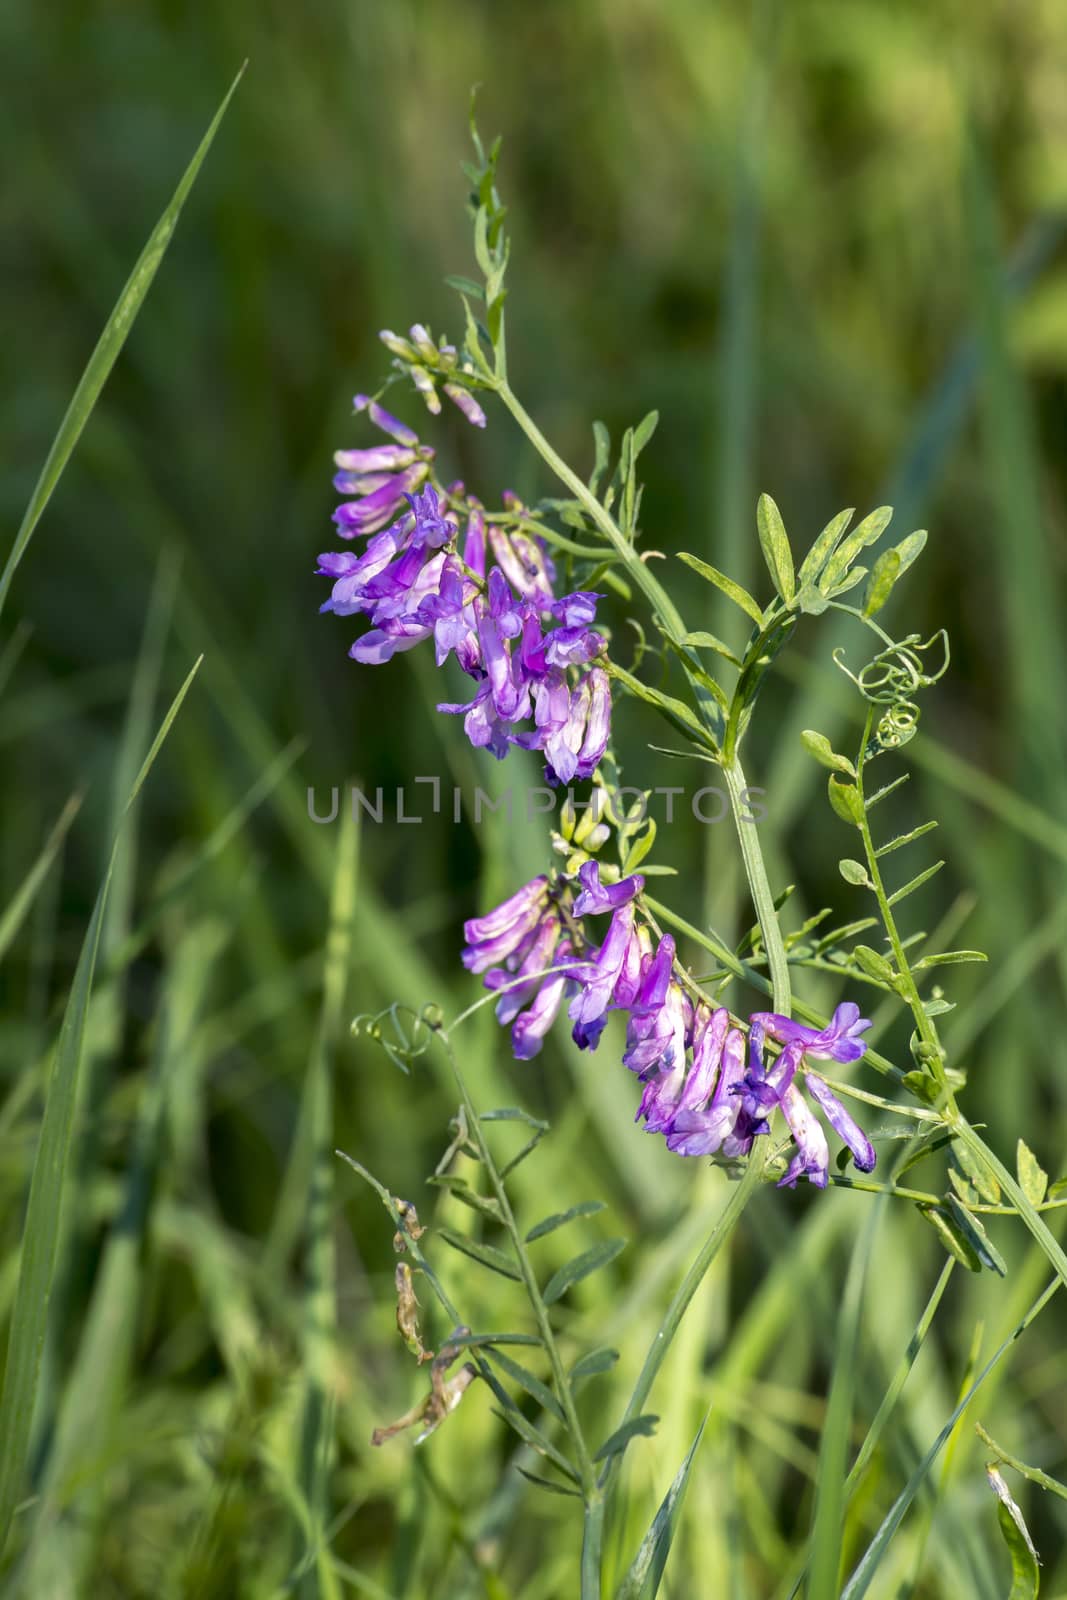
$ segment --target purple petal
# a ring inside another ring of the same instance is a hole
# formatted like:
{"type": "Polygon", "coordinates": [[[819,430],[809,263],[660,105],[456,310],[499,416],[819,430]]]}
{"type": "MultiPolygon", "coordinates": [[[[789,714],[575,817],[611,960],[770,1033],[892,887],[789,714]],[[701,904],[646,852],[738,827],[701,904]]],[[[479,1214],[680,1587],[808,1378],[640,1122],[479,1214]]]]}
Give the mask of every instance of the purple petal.
{"type": "Polygon", "coordinates": [[[865,1173],[875,1169],[877,1157],[872,1143],[822,1078],[810,1071],[806,1077],[806,1084],[810,1092],[818,1103],[832,1126],[852,1153],[856,1168],[865,1173]]]}

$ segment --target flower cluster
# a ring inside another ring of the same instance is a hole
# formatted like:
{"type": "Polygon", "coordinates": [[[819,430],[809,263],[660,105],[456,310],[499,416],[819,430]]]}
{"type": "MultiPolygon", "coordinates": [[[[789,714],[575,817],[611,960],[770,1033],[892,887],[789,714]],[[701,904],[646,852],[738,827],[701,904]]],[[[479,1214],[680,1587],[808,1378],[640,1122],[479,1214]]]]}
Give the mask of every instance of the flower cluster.
{"type": "Polygon", "coordinates": [[[372,625],[352,646],[349,654],[360,663],[378,664],[432,636],[439,666],[451,655],[478,686],[469,702],[439,704],[440,711],[462,715],[470,742],[502,759],[512,745],[543,753],[547,781],[560,784],[590,777],[607,749],[611,704],[609,677],[598,661],[606,645],[593,626],[599,595],[589,590],[554,596],[555,570],[540,542],[519,529],[487,521],[482,507],[458,485],[445,497],[430,480],[432,453],[409,428],[363,395],[354,402],[394,443],[337,454],[336,488],[350,497],[333,516],[342,538],[370,535],[362,553],[337,552],[320,555],[317,572],[334,580],[331,596],[320,609],[342,615],[365,614],[372,625]],[[467,523],[461,551],[458,524],[449,513],[452,500],[459,501],[467,523]]]}
{"type": "MultiPolygon", "coordinates": [[[[828,1182],[829,1151],[825,1133],[801,1092],[796,1075],[804,1059],[853,1062],[865,1053],[861,1033],[870,1025],[853,1003],[840,1004],[829,1027],[819,1031],[774,1013],[757,1013],[749,1019],[747,1052],[744,1033],[724,1008],[713,1008],[677,968],[674,939],[664,934],[654,946],[650,928],[638,918],[635,903],[645,880],[637,873],[611,885],[601,883],[598,862],[588,860],[578,872],[578,893],[572,880],[538,876],[489,914],[466,922],[463,961],[469,971],[483,973],[486,988],[501,991],[496,1010],[500,1022],[511,1025],[514,1055],[523,1060],[535,1055],[565,999],[574,1040],[580,1048],[595,1049],[612,1010],[627,1014],[627,1030],[623,1062],[644,1084],[638,1114],[648,1132],[664,1134],[669,1150],[684,1156],[746,1156],[756,1136],[769,1132],[772,1111],[781,1109],[797,1150],[780,1183],[792,1187],[801,1175],[820,1188],[828,1182]],[[600,946],[588,942],[581,924],[583,917],[609,914],[611,919],[600,946]],[[772,1060],[765,1049],[768,1040],[781,1047],[772,1060]]],[[[803,1080],[809,1094],[851,1152],[858,1170],[869,1173],[877,1161],[872,1145],[822,1077],[807,1068],[803,1080]]]]}

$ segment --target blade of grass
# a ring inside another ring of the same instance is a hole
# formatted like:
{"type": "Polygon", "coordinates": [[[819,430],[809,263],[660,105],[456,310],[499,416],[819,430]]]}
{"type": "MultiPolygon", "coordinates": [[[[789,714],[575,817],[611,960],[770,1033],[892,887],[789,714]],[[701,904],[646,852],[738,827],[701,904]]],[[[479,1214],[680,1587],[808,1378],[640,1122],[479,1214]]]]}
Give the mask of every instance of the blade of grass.
{"type": "Polygon", "coordinates": [[[126,283],[84,371],[47,456],[0,579],[0,609],[1,613],[14,575],[62,473],[93,410],[102,389],[123,346],[173,236],[180,214],[244,71],[243,65],[219,108],[126,283]]]}
{"type": "Polygon", "coordinates": [[[64,842],[67,833],[81,805],[82,795],[74,794],[67,802],[38,857],[0,916],[0,962],[16,936],[64,842]]]}
{"type": "MultiPolygon", "coordinates": [[[[64,1184],[70,1154],[73,1117],[84,1045],[86,1020],[111,881],[124,838],[121,824],[82,947],[63,1019],[49,1085],[31,1183],[23,1239],[22,1254],[0,1402],[0,1435],[5,1441],[0,1461],[0,1553],[6,1544],[25,1469],[59,1237],[64,1184]]],[[[178,713],[201,663],[197,660],[171,705],[127,798],[122,820],[128,815],[178,713]]]]}

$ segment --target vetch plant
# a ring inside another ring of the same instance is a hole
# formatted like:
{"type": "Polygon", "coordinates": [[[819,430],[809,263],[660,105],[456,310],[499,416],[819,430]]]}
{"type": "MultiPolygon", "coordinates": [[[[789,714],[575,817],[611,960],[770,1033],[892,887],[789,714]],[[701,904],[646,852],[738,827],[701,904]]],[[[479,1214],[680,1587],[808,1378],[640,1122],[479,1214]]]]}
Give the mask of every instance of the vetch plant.
{"type": "MultiPolygon", "coordinates": [[[[385,670],[395,654],[432,645],[439,668],[452,658],[472,683],[468,699],[440,701],[476,749],[504,761],[513,747],[539,754],[549,786],[589,782],[596,801],[582,813],[568,800],[550,840],[556,862],[464,927],[463,963],[489,993],[447,1025],[434,1006],[357,1019],[404,1068],[436,1044],[450,1060],[461,1099],[452,1139],[431,1181],[477,1213],[481,1237],[438,1229],[441,1241],[522,1290],[533,1318],[527,1331],[473,1331],[432,1266],[414,1208],[346,1156],[377,1191],[396,1225],[398,1322],[408,1348],[431,1368],[427,1397],[375,1439],[415,1424],[432,1434],[479,1376],[526,1449],[521,1471],[541,1488],[578,1499],[583,1512],[582,1597],[602,1593],[605,1517],[621,1456],[657,1419],[645,1409],[658,1371],[692,1296],[759,1186],[842,1186],[917,1206],[954,1262],[976,1272],[1007,1270],[984,1219],[1015,1215],[1031,1233],[1056,1275],[1021,1330],[1067,1277],[1067,1258],[1043,1217],[1067,1200],[1020,1140],[1013,1174],[959,1108],[965,1072],[946,1052],[937,1023],[952,1004],[933,980],[955,964],[986,959],[976,950],[938,950],[906,921],[909,899],[944,863],[907,871],[908,850],[937,826],[932,820],[887,839],[876,809],[909,775],[891,771],[895,754],[917,735],[921,697],[949,667],[947,635],[893,637],[878,620],[927,540],[921,531],[885,546],[891,509],[835,516],[797,564],[776,503],[761,495],[755,525],[772,592],[766,603],[695,554],[679,560],[750,622],[742,651],[686,623],[676,600],[640,552],[642,496],[637,464],[657,425],[655,412],[624,433],[617,452],[598,422],[587,477],[560,456],[511,387],[506,336],[508,237],[496,179],[499,141],[486,151],[472,123],[476,162],[469,168],[478,281],[454,278],[466,321],[458,346],[415,323],[406,337],[383,333],[396,381],[411,384],[434,416],[444,394],[476,428],[502,409],[557,479],[558,493],[527,506],[508,492],[496,506],[438,475],[434,450],[383,405],[383,391],[354,403],[381,439],[337,454],[337,529],[347,548],[318,558],[333,586],[322,610],[367,622],[349,651],[356,662],[385,670]],[[477,1109],[456,1059],[455,1033],[476,1009],[491,1002],[519,1062],[537,1055],[551,1027],[566,1024],[578,1049],[605,1052],[604,1032],[614,1012],[626,1021],[621,1061],[606,1063],[641,1124],[680,1159],[709,1158],[737,1183],[661,1321],[628,1404],[613,1429],[592,1434],[579,1392],[615,1362],[610,1349],[569,1354],[552,1320],[552,1306],[624,1248],[620,1238],[585,1247],[545,1281],[536,1261],[538,1240],[601,1209],[583,1198],[540,1220],[518,1222],[507,1181],[548,1130],[522,1109],[477,1109]],[[786,934],[750,807],[742,751],[765,684],[799,629],[827,630],[846,616],[872,639],[869,659],[854,664],[839,645],[832,655],[862,706],[862,736],[848,755],[815,729],[802,735],[807,752],[828,771],[826,824],[851,839],[839,871],[858,896],[856,919],[827,931],[825,911],[786,934]],[[612,714],[633,697],[651,706],[726,792],[757,924],[737,947],[684,919],[648,885],[670,871],[655,862],[656,822],[623,794],[612,738],[612,714]],[[867,1045],[869,1001],[904,1009],[911,1016],[910,1061],[894,1063],[867,1045]],[[641,596],[650,628],[627,660],[599,611],[608,590],[628,603],[641,596]],[[452,1329],[435,1356],[421,1343],[417,1287],[426,1284],[452,1329]],[[846,991],[829,1018],[804,1000],[805,972],[835,973],[846,991]],[[936,1151],[948,1151],[947,1192],[912,1188],[909,1173],[936,1151]],[[839,1075],[861,1060],[886,1078],[886,1096],[863,1090],[839,1075]],[[739,1014],[726,1001],[738,982],[769,996],[770,1008],[739,1014]],[[715,966],[697,975],[679,954],[677,939],[708,954],[715,966]],[[496,1139],[505,1126],[522,1132],[522,1145],[505,1156],[496,1139]],[[540,1377],[508,1351],[526,1346],[548,1372],[540,1377]],[[656,658],[663,669],[653,684],[642,668],[656,658]]],[[[808,1595],[837,1594],[844,1505],[875,1445],[880,1417],[845,1480],[846,1394],[834,1388],[840,1463],[827,1465],[812,1528],[808,1595]]],[[[656,1591],[698,1443],[694,1440],[618,1594],[656,1591]]],[[[843,1594],[859,1600],[948,1433],[938,1439],[849,1576],[843,1594]]],[[[1004,1490],[1002,1523],[1014,1555],[1021,1515],[1004,1490]]],[[[964,1399],[961,1408],[1008,1347],[1004,1344],[964,1399]]]]}

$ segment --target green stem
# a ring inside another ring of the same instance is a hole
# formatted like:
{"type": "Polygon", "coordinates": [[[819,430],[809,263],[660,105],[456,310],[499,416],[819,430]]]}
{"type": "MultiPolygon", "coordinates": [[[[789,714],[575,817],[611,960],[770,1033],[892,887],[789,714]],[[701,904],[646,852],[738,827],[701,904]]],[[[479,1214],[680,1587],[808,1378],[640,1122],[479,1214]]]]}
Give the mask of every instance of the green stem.
{"type": "Polygon", "coordinates": [[[578,1417],[571,1388],[556,1342],[549,1315],[521,1232],[515,1220],[505,1186],[488,1143],[482,1124],[459,1067],[447,1035],[442,1029],[439,1034],[448,1056],[468,1120],[468,1129],[476,1144],[500,1210],[502,1221],[515,1253],[516,1261],[552,1372],[553,1381],[575,1449],[587,1514],[599,1498],[596,1474],[578,1417]]]}
{"type": "Polygon", "coordinates": [[[724,763],[723,768],[741,851],[768,961],[774,1009],[785,1016],[791,1015],[791,985],[788,960],[755,822],[747,819],[747,782],[736,753],[729,763],[724,763]]]}
{"type": "Polygon", "coordinates": [[[927,1052],[932,1069],[951,1109],[955,1110],[954,1098],[944,1079],[942,1048],[935,1027],[924,1006],[887,895],[865,805],[864,784],[864,769],[866,753],[873,728],[874,708],[869,705],[857,765],[856,785],[861,803],[861,820],[858,825],[865,851],[868,875],[872,883],[881,919],[892,949],[899,977],[899,992],[911,1010],[919,1037],[927,1052]]]}
{"type": "MultiPolygon", "coordinates": [[[[766,1159],[767,1139],[761,1138],[755,1142],[743,1176],[733,1189],[729,1199],[675,1294],[651,1345],[626,1410],[624,1421],[640,1414],[683,1317],[706,1274],[720,1250],[732,1233],[750,1199],[761,1183],[766,1159]]],[[[611,1458],[604,1472],[604,1482],[608,1479],[619,1458],[611,1458]]]]}

